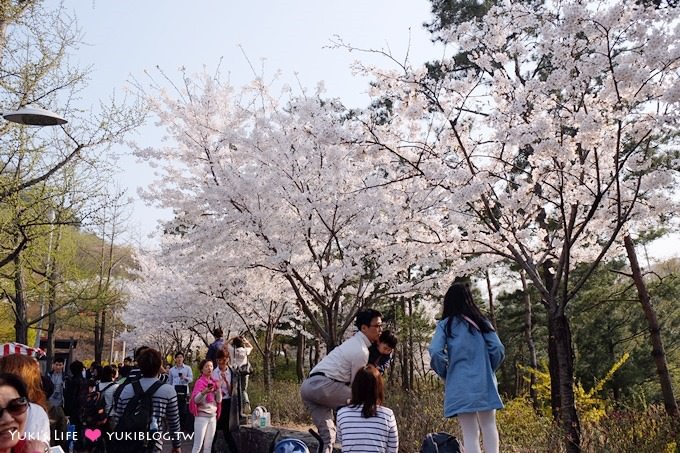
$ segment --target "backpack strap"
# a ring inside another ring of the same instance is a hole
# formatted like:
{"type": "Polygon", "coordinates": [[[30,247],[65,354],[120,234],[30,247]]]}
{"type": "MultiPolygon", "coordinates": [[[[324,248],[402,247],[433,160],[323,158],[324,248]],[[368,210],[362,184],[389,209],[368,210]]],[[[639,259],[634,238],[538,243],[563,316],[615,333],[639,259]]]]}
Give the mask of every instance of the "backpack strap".
{"type": "Polygon", "coordinates": [[[128,385],[132,383],[132,381],[128,379],[127,379],[122,383],[121,383],[117,389],[114,392],[113,399],[114,397],[114,406],[119,400],[121,395],[124,388],[128,385]]]}
{"type": "MultiPolygon", "coordinates": [[[[103,393],[107,390],[116,383],[114,382],[111,383],[102,389],[96,391],[103,393]]],[[[99,388],[99,386],[96,387],[99,388]]]]}
{"type": "Polygon", "coordinates": [[[134,392],[134,397],[138,397],[140,398],[146,396],[153,396],[155,393],[163,384],[159,379],[155,382],[145,391],[141,388],[141,383],[137,380],[132,383],[134,392]]]}
{"type": "Polygon", "coordinates": [[[164,384],[160,381],[156,380],[145,392],[142,388],[139,380],[134,380],[136,381],[131,382],[133,388],[134,394],[129,400],[123,412],[123,416],[129,415],[130,412],[134,411],[138,401],[146,395],[153,396],[157,390],[159,388],[164,384]]]}

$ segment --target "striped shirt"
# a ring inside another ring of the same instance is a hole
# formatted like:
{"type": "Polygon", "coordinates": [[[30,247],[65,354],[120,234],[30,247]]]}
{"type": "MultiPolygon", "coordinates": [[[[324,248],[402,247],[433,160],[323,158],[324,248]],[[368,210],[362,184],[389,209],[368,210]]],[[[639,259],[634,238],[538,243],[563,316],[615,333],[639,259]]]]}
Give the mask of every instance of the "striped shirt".
{"type": "Polygon", "coordinates": [[[361,412],[363,406],[345,406],[338,411],[337,416],[338,437],[342,446],[342,453],[398,453],[398,436],[396,420],[392,410],[382,406],[378,406],[376,416],[364,419],[361,412]]]}
{"type": "MultiPolygon", "coordinates": [[[[168,384],[164,384],[157,389],[152,398],[154,411],[153,415],[158,421],[159,427],[162,426],[161,421],[165,420],[166,431],[172,440],[172,444],[174,448],[181,448],[181,439],[177,434],[180,430],[180,424],[176,390],[168,384]]],[[[120,394],[120,398],[114,403],[114,410],[113,417],[116,424],[123,415],[126,407],[134,395],[133,385],[125,385],[120,394]]],[[[158,379],[143,377],[139,379],[142,389],[146,391],[158,379]]],[[[163,436],[157,436],[160,438],[156,441],[156,450],[161,452],[162,446],[162,440],[163,436]]]]}

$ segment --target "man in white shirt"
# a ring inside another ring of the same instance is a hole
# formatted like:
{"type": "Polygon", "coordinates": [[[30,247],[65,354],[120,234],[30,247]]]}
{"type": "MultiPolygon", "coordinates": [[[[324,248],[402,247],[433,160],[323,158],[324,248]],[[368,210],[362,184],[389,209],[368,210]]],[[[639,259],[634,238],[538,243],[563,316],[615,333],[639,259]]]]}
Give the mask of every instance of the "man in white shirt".
{"type": "Polygon", "coordinates": [[[180,422],[182,429],[188,432],[190,429],[187,422],[188,416],[187,404],[188,386],[193,380],[193,374],[192,369],[188,365],[184,364],[184,356],[182,352],[176,352],[174,359],[174,366],[169,369],[168,376],[168,384],[174,386],[177,396],[178,406],[180,418],[180,422]]]}
{"type": "Polygon", "coordinates": [[[357,371],[365,366],[368,361],[370,345],[378,340],[382,327],[382,316],[380,312],[370,309],[359,311],[356,317],[355,324],[358,330],[353,336],[334,349],[312,369],[308,378],[302,383],[301,390],[302,400],[308,410],[319,433],[324,442],[324,453],[332,453],[336,435],[336,428],[333,418],[333,410],[347,404],[351,396],[351,384],[357,371]]]}

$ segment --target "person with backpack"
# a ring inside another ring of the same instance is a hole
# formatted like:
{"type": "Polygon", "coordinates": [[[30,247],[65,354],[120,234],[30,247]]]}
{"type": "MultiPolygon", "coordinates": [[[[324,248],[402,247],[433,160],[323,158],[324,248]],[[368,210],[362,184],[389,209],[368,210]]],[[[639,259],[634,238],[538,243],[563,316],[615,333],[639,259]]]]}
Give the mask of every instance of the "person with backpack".
{"type": "Polygon", "coordinates": [[[84,437],[83,426],[81,417],[83,406],[87,398],[89,391],[88,384],[83,375],[85,367],[81,361],[75,360],[69,366],[70,374],[65,381],[64,396],[64,411],[68,418],[70,424],[74,426],[75,433],[74,438],[79,440],[75,448],[81,448],[84,437]]]}
{"type": "Polygon", "coordinates": [[[162,383],[158,378],[160,374],[162,360],[160,352],[151,348],[147,348],[136,358],[141,377],[132,381],[126,381],[119,396],[114,403],[112,418],[115,425],[110,437],[109,451],[119,453],[137,453],[158,452],[162,450],[163,437],[169,437],[172,441],[172,453],[181,453],[181,441],[179,416],[176,392],[171,385],[162,383]],[[167,433],[158,435],[162,426],[167,426],[167,433]]]}
{"type": "Polygon", "coordinates": [[[96,386],[96,390],[101,393],[104,398],[105,404],[105,410],[107,414],[111,413],[114,402],[114,394],[119,385],[116,381],[116,370],[110,365],[102,367],[101,376],[101,381],[96,386]]]}
{"type": "Polygon", "coordinates": [[[112,367],[107,365],[103,367],[100,375],[102,380],[97,383],[92,383],[91,390],[83,406],[81,418],[85,430],[100,430],[101,434],[98,438],[93,440],[85,436],[83,443],[85,447],[88,451],[99,452],[106,452],[106,440],[110,431],[110,415],[113,405],[113,395],[118,385],[114,381],[115,372],[112,367]]]}
{"type": "Polygon", "coordinates": [[[457,417],[463,433],[463,448],[466,453],[481,453],[479,433],[481,429],[485,453],[499,453],[499,438],[496,422],[496,410],[504,408],[497,389],[495,372],[500,366],[505,356],[504,347],[490,322],[483,315],[481,311],[475,304],[468,285],[464,283],[454,283],[446,292],[443,303],[443,316],[437,324],[429,349],[431,359],[430,366],[445,381],[444,414],[447,418],[457,417]]]}
{"type": "Polygon", "coordinates": [[[362,451],[380,453],[398,453],[399,440],[396,419],[392,410],[382,405],[384,398],[384,388],[381,373],[374,365],[368,364],[356,373],[351,389],[352,394],[350,404],[339,409],[337,414],[338,436],[342,446],[342,452],[362,451]]]}

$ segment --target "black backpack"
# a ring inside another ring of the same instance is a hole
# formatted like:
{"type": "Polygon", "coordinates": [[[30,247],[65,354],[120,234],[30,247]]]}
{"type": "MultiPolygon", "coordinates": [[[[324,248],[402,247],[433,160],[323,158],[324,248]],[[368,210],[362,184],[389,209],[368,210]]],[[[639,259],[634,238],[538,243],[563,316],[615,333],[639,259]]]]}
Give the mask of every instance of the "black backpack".
{"type": "Polygon", "coordinates": [[[132,386],[134,391],[134,395],[128,402],[121,417],[119,417],[118,422],[111,436],[111,441],[106,443],[110,446],[110,451],[118,453],[141,453],[151,451],[155,448],[155,442],[149,434],[154,411],[153,402],[153,396],[157,390],[164,383],[157,381],[153,384],[144,392],[139,381],[133,381],[132,386]]]}
{"type": "Polygon", "coordinates": [[[436,433],[431,433],[427,434],[420,449],[420,453],[460,453],[462,450],[459,442],[456,437],[444,432],[440,432],[436,433]]]}
{"type": "Polygon", "coordinates": [[[106,402],[104,396],[104,392],[113,385],[116,384],[112,382],[101,390],[97,390],[97,386],[93,392],[88,393],[81,410],[81,420],[84,427],[91,428],[100,428],[107,424],[109,417],[109,415],[106,410],[106,402]]]}

